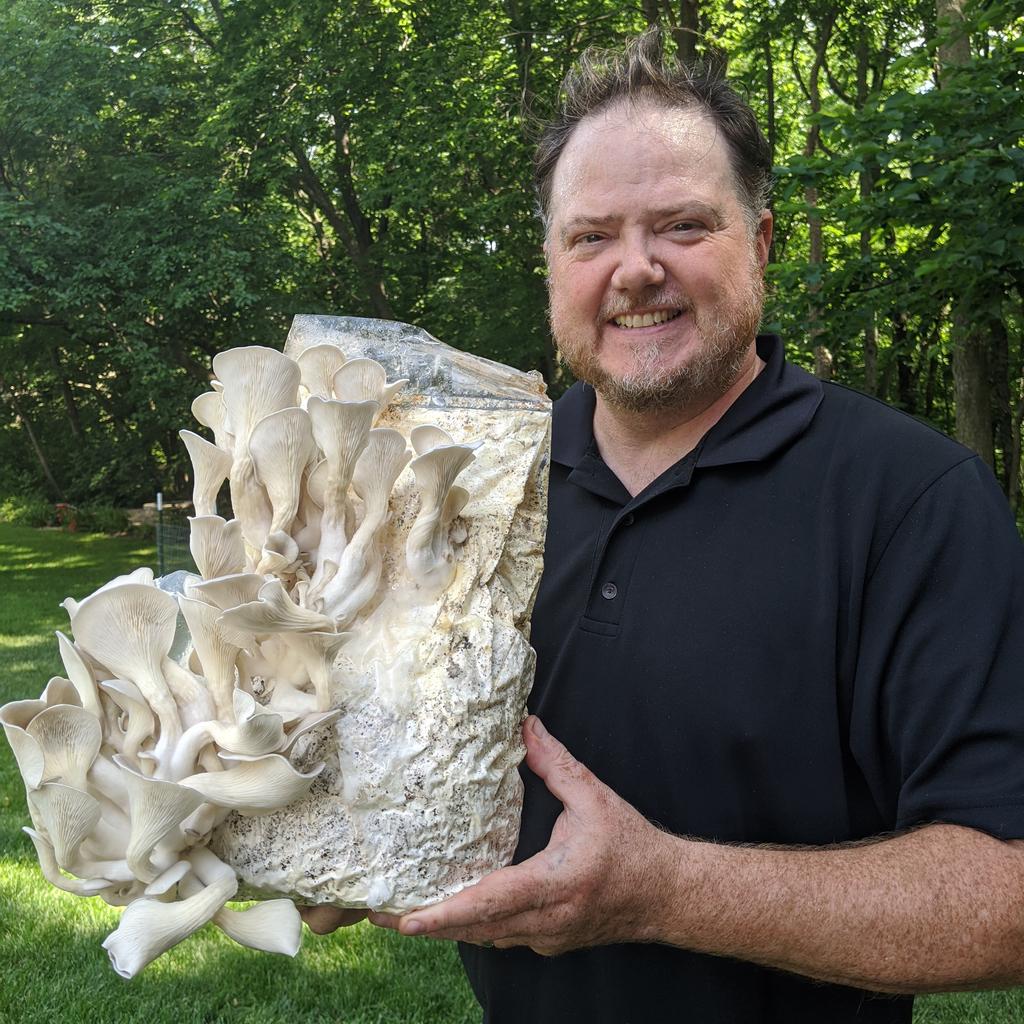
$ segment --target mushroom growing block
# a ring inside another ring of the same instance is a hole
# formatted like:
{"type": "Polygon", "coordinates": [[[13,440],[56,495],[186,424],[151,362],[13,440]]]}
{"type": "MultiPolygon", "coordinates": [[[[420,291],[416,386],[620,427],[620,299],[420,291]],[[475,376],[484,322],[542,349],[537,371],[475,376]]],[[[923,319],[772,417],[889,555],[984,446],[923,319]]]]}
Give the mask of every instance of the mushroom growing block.
{"type": "Polygon", "coordinates": [[[59,889],[126,908],[119,926],[104,943],[115,971],[128,978],[208,921],[252,948],[295,955],[302,930],[292,900],[400,912],[444,899],[509,861],[517,839],[522,794],[520,725],[534,671],[528,633],[544,541],[550,409],[539,377],[458,352],[408,325],[349,318],[297,317],[284,353],[253,346],[215,356],[217,379],[192,409],[213,440],[182,430],[193,464],[195,512],[190,546],[201,575],[178,572],[158,581],[146,567],[116,578],[89,596],[64,600],[72,635],[57,634],[67,678],[52,678],[40,698],[0,707],[0,720],[25,783],[33,842],[44,876],[59,889]],[[216,495],[228,478],[235,519],[218,515],[216,495]],[[270,900],[243,912],[224,907],[235,896],[270,900]]]}

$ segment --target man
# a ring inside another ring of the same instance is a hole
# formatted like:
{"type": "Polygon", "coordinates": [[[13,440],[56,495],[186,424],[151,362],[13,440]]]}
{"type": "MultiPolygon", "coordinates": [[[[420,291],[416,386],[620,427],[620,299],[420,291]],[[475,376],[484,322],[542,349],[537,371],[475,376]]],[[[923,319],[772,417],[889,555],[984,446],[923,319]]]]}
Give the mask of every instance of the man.
{"type": "Polygon", "coordinates": [[[998,487],[976,456],[907,417],[784,363],[779,338],[756,337],[771,230],[769,152],[749,110],[726,86],[663,64],[650,34],[610,58],[585,57],[565,85],[563,113],[541,142],[537,166],[550,276],[551,323],[562,356],[580,380],[555,408],[547,562],[532,625],[539,670],[526,725],[527,793],[517,862],[437,907],[374,922],[410,934],[459,939],[473,988],[492,1022],[905,1022],[914,991],[1016,984],[1024,977],[1024,769],[1020,674],[1024,661],[1024,555],[998,487]]]}

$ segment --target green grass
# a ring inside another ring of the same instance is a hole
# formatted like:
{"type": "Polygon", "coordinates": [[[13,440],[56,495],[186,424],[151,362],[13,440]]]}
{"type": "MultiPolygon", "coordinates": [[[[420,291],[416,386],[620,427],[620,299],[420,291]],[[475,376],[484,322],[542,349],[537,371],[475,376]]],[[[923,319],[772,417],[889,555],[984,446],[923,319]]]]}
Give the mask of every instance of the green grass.
{"type": "MultiPolygon", "coordinates": [[[[398,937],[363,924],[323,938],[307,935],[301,952],[295,960],[241,949],[210,925],[153,963],[129,983],[114,975],[100,944],[116,925],[119,913],[95,898],[83,899],[54,890],[41,878],[30,841],[20,830],[28,821],[21,782],[7,744],[0,741],[0,1024],[109,1024],[343,1024],[468,1024],[481,1018],[450,944],[398,937]]],[[[53,631],[67,628],[67,617],[58,604],[66,595],[80,599],[117,574],[155,562],[154,548],[137,539],[65,533],[0,524],[0,702],[37,696],[51,676],[63,672],[53,631]]],[[[918,1000],[914,1024],[1015,1024],[1024,1020],[1024,989],[1005,992],[924,997],[918,1000]]]]}
{"type": "MultiPolygon", "coordinates": [[[[128,983],[113,973],[100,942],[116,927],[119,913],[96,898],[85,899],[57,891],[42,880],[30,840],[20,830],[28,821],[22,785],[7,742],[0,741],[0,1024],[222,1024],[337,1024],[470,1024],[481,1016],[465,982],[453,944],[402,938],[364,924],[324,937],[307,936],[295,960],[242,949],[210,925],[156,961],[128,983]]],[[[39,695],[51,675],[63,673],[53,630],[67,630],[67,616],[58,603],[67,596],[82,598],[115,575],[156,562],[153,547],[136,539],[73,534],[0,524],[0,703],[39,695]]]]}

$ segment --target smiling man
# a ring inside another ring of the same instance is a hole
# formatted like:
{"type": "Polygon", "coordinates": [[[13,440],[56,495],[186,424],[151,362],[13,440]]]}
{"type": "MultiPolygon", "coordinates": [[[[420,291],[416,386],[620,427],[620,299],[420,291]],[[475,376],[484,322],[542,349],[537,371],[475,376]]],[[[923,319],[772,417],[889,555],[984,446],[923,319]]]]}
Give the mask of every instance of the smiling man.
{"type": "Polygon", "coordinates": [[[658,37],[647,34],[616,55],[585,55],[564,86],[562,112],[539,144],[537,184],[545,224],[552,326],[560,353],[580,380],[555,406],[546,566],[532,625],[538,673],[526,726],[526,798],[517,862],[442,904],[400,918],[370,917],[405,934],[459,939],[473,989],[493,1024],[689,1021],[695,1024],[830,1024],[910,1021],[912,992],[1019,983],[1024,976],[1024,614],[1024,551],[994,478],[973,454],[908,417],[785,363],[780,338],[757,335],[771,227],[769,151],[749,109],[723,82],[699,78],[661,59],[658,37]]]}

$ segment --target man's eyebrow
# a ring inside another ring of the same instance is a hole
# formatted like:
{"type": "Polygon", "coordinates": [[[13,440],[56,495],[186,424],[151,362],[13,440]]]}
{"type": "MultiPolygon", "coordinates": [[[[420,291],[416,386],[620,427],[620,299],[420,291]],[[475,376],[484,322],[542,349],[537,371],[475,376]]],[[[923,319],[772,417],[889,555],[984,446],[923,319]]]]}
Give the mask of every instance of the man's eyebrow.
{"type": "Polygon", "coordinates": [[[588,215],[582,214],[573,217],[563,225],[560,233],[561,241],[566,241],[572,232],[583,227],[598,227],[612,224],[621,219],[616,215],[588,215]]]}
{"type": "MultiPolygon", "coordinates": [[[[659,208],[647,211],[654,219],[661,220],[677,216],[681,219],[690,214],[695,214],[703,216],[710,220],[715,227],[719,227],[725,222],[719,208],[700,200],[688,200],[669,207],[659,208]]],[[[581,228],[606,226],[615,223],[621,219],[619,215],[592,215],[580,214],[569,219],[562,227],[560,234],[562,241],[566,241],[572,232],[581,228]]]]}

